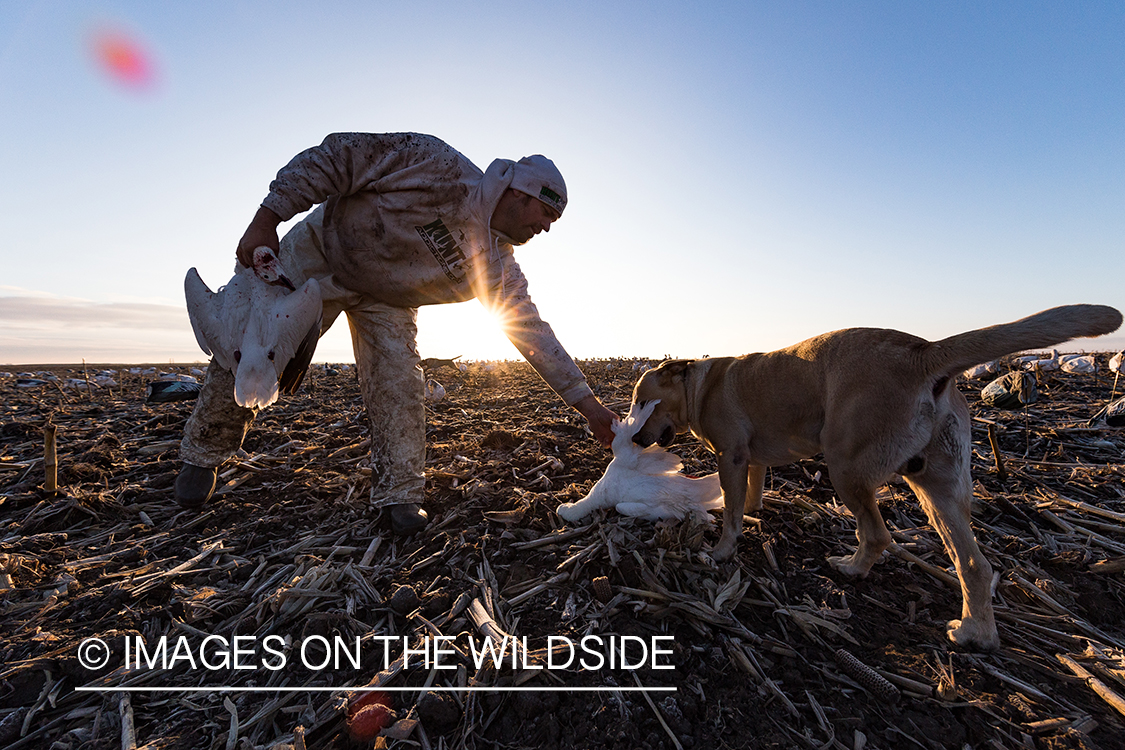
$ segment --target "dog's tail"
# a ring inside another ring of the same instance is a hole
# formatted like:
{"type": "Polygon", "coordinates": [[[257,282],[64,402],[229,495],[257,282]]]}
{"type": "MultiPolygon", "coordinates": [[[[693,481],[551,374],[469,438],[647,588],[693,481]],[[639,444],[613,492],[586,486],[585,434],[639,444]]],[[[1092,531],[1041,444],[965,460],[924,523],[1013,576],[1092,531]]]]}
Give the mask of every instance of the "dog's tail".
{"type": "Polygon", "coordinates": [[[1100,305],[1079,304],[1052,308],[1011,323],[997,325],[956,335],[928,344],[923,353],[924,370],[931,373],[952,375],[974,365],[984,363],[1018,351],[1051,347],[1077,337],[1098,336],[1116,331],[1122,322],[1122,315],[1116,308],[1100,305]]]}

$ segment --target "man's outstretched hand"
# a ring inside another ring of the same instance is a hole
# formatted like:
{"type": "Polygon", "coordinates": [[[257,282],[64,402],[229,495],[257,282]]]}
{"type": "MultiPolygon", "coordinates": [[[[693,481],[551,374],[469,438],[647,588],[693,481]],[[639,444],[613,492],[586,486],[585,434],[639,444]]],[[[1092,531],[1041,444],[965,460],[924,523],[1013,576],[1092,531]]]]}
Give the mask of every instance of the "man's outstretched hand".
{"type": "Polygon", "coordinates": [[[619,417],[612,411],[605,407],[593,394],[589,394],[573,406],[587,419],[594,437],[605,447],[610,447],[614,437],[612,426],[614,422],[619,421],[619,417]]]}

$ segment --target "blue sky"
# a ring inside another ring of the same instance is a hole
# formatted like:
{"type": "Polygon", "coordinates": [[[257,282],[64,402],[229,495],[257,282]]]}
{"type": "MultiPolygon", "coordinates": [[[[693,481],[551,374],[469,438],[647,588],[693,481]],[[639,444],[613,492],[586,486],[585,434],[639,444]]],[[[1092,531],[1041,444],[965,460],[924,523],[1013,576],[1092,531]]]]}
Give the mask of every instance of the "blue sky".
{"type": "MultiPolygon", "coordinates": [[[[1119,3],[949,2],[526,3],[75,2],[8,0],[0,5],[0,352],[0,363],[201,361],[184,311],[182,277],[193,265],[214,289],[230,278],[234,246],[279,167],[332,131],[418,131],[440,136],[479,165],[538,152],[551,156],[566,177],[571,199],[564,219],[516,253],[541,312],[575,357],[727,355],[777,348],[828,330],[852,326],[892,327],[934,339],[1074,301],[1125,306],[1125,6],[1119,3]],[[96,64],[88,41],[95,29],[120,29],[150,54],[154,83],[141,90],[122,85],[96,64]]],[[[423,357],[515,358],[517,353],[475,302],[422,309],[419,342],[423,357]]],[[[352,355],[342,320],[321,342],[317,359],[346,362],[352,355]]],[[[1125,337],[1118,334],[1076,348],[1122,349],[1125,337]]]]}

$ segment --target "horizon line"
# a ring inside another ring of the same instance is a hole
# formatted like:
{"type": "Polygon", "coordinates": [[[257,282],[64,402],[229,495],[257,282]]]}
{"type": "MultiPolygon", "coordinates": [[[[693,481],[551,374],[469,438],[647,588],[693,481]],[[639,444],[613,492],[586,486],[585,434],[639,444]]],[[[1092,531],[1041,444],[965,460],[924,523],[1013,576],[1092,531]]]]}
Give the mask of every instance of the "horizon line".
{"type": "Polygon", "coordinates": [[[558,686],[478,686],[382,687],[361,686],[341,687],[320,687],[316,686],[300,687],[289,686],[267,687],[220,686],[210,687],[191,686],[178,687],[105,687],[77,686],[74,692],[250,692],[329,692],[352,691],[379,692],[578,692],[678,692],[678,687],[602,687],[578,686],[574,687],[558,686]]]}
{"type": "MultiPolygon", "coordinates": [[[[156,361],[152,360],[132,362],[101,360],[84,360],[64,362],[10,362],[0,363],[0,368],[67,368],[80,369],[84,367],[200,367],[205,369],[211,360],[176,361],[171,359],[167,361],[156,361]]],[[[692,357],[681,357],[677,355],[648,356],[636,355],[573,356],[575,362],[615,360],[642,360],[663,361],[667,359],[710,359],[731,356],[742,356],[749,353],[769,353],[765,350],[758,352],[745,352],[741,355],[703,355],[692,357]]],[[[1042,352],[1056,350],[1061,354],[1076,354],[1093,355],[1100,354],[1113,355],[1125,350],[1125,340],[1118,347],[1089,349],[1085,348],[1040,347],[1017,351],[1005,356],[1013,356],[1029,352],[1042,352]]],[[[469,363],[528,362],[522,356],[485,358],[461,357],[457,360],[469,363]]],[[[337,360],[314,360],[310,365],[355,365],[354,360],[335,359],[337,360]]]]}

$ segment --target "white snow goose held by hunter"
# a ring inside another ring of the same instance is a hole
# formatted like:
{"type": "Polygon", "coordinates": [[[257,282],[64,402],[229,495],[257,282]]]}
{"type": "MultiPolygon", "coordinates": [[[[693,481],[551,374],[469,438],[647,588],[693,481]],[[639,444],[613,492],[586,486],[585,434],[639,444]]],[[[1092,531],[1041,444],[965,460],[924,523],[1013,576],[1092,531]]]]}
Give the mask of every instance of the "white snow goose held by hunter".
{"type": "Polygon", "coordinates": [[[199,347],[235,376],[235,402],[246,408],[265,408],[276,401],[280,393],[291,394],[298,388],[311,361],[320,332],[322,309],[320,288],[316,279],[309,279],[298,289],[279,271],[277,258],[269,247],[257,247],[253,254],[253,269],[236,263],[235,275],[215,293],[204,283],[194,267],[189,270],[185,279],[185,294],[189,316],[199,347]]]}

